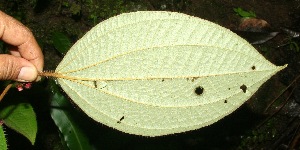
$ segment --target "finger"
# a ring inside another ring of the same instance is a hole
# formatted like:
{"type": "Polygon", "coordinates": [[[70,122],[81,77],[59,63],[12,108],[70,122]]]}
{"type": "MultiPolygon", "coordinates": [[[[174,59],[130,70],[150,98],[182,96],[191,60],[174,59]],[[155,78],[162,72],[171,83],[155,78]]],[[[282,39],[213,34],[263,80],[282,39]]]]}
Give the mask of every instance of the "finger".
{"type": "Polygon", "coordinates": [[[15,50],[10,50],[10,54],[17,57],[21,57],[21,55],[19,51],[15,50]]]}
{"type": "Polygon", "coordinates": [[[43,56],[42,52],[33,35],[31,31],[26,27],[18,21],[11,17],[0,11],[0,38],[5,42],[11,45],[16,47],[18,52],[19,52],[20,56],[32,63],[37,69],[38,71],[42,71],[44,63],[43,56]]]}
{"type": "Polygon", "coordinates": [[[36,80],[38,73],[35,66],[31,63],[23,58],[18,57],[6,54],[2,54],[1,56],[0,54],[0,80],[9,80],[26,81],[30,81],[28,82],[34,81],[36,80]]]}

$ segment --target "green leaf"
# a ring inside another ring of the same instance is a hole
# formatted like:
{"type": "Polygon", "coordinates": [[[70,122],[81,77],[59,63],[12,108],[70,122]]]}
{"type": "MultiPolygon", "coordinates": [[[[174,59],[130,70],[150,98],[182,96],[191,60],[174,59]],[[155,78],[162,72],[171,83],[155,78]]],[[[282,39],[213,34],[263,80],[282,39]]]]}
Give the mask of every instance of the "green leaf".
{"type": "Polygon", "coordinates": [[[2,124],[1,126],[0,124],[0,149],[3,150],[7,150],[7,144],[4,131],[3,128],[2,124]]]}
{"type": "Polygon", "coordinates": [[[237,8],[232,9],[234,10],[234,12],[238,13],[236,14],[244,18],[255,18],[256,16],[256,14],[252,11],[246,11],[239,7],[237,8]]]}
{"type": "Polygon", "coordinates": [[[3,105],[0,109],[0,119],[2,119],[4,124],[10,128],[23,135],[30,141],[33,146],[34,143],[36,138],[37,128],[37,123],[35,114],[32,107],[29,103],[10,103],[7,105],[3,105]]]}
{"type": "Polygon", "coordinates": [[[68,37],[64,34],[60,32],[53,32],[51,38],[54,46],[61,54],[65,54],[69,49],[71,47],[71,43],[68,37]]]}
{"type": "Polygon", "coordinates": [[[123,14],[109,19],[99,24],[92,29],[81,39],[75,43],[58,66],[53,74],[47,75],[57,77],[58,83],[74,102],[90,117],[106,125],[127,133],[148,136],[157,136],[194,130],[214,123],[232,112],[239,107],[257,91],[260,86],[276,73],[287,66],[277,67],[268,61],[247,42],[229,30],[211,22],[198,18],[175,12],[149,12],[145,11],[123,14]]]}
{"type": "Polygon", "coordinates": [[[74,150],[72,149],[81,150],[87,150],[92,149],[91,145],[88,140],[88,139],[83,130],[79,126],[80,118],[76,117],[76,112],[72,109],[71,105],[66,98],[62,95],[57,86],[52,82],[50,83],[52,91],[54,94],[52,98],[51,105],[53,107],[51,110],[51,116],[57,126],[62,134],[64,140],[69,148],[69,149],[74,150]]]}

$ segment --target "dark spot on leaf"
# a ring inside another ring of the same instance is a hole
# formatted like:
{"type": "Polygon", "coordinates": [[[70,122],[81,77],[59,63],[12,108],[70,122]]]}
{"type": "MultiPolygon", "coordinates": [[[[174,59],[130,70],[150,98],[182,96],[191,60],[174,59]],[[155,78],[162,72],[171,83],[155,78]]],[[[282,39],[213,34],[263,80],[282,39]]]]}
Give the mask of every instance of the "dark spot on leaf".
{"type": "Polygon", "coordinates": [[[243,84],[244,85],[240,86],[240,90],[241,88],[243,92],[246,93],[247,87],[247,86],[243,84]]]}
{"type": "Polygon", "coordinates": [[[254,66],[252,66],[251,69],[254,70],[257,68],[254,66]]]}
{"type": "Polygon", "coordinates": [[[194,77],[190,80],[193,82],[199,78],[200,77],[194,77]]]}
{"type": "Polygon", "coordinates": [[[97,88],[97,83],[98,82],[94,81],[94,87],[97,88]]]}
{"type": "Polygon", "coordinates": [[[224,103],[227,103],[227,100],[224,100],[224,103]]]}
{"type": "Polygon", "coordinates": [[[162,79],[162,83],[163,82],[166,80],[162,79]]]}
{"type": "Polygon", "coordinates": [[[118,122],[117,120],[117,123],[121,123],[121,122],[124,118],[124,116],[122,116],[119,120],[118,122]]]}
{"type": "Polygon", "coordinates": [[[204,89],[203,87],[199,86],[197,87],[196,87],[194,92],[198,95],[201,95],[203,93],[204,89]]]}
{"type": "Polygon", "coordinates": [[[231,90],[231,88],[228,88],[228,90],[231,90]]]}

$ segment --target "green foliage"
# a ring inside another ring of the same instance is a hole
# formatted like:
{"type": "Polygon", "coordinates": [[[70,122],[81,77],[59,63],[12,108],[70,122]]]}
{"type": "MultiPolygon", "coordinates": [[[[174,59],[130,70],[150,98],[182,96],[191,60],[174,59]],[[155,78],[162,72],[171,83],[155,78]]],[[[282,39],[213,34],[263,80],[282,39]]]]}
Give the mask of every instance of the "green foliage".
{"type": "Polygon", "coordinates": [[[132,11],[142,10],[146,10],[146,8],[141,5],[139,5],[137,1],[131,2],[133,1],[117,0],[93,0],[73,1],[61,0],[60,3],[58,10],[64,14],[71,16],[75,16],[79,17],[86,14],[89,16],[85,16],[92,21],[94,25],[98,23],[98,22],[102,20],[116,15],[122,13],[132,11]]]}
{"type": "Polygon", "coordinates": [[[33,145],[35,142],[37,130],[37,125],[36,116],[30,103],[21,100],[22,98],[18,99],[10,99],[6,101],[1,102],[0,109],[0,118],[6,126],[25,136],[33,145]]]}
{"type": "Polygon", "coordinates": [[[68,37],[64,34],[60,32],[53,32],[51,37],[52,41],[53,44],[57,51],[64,55],[68,50],[71,46],[71,43],[68,37]]]}
{"type": "Polygon", "coordinates": [[[260,144],[268,141],[272,141],[278,135],[278,131],[276,130],[275,126],[278,122],[279,121],[275,119],[271,119],[267,121],[266,124],[259,128],[253,129],[253,130],[248,132],[244,137],[242,137],[241,143],[239,147],[239,149],[248,149],[250,145],[255,147],[256,146],[260,144]]]}
{"type": "Polygon", "coordinates": [[[294,41],[290,41],[289,46],[290,50],[292,50],[296,52],[299,52],[299,47],[298,43],[294,41]]]}
{"type": "Polygon", "coordinates": [[[134,3],[129,1],[125,2],[125,0],[102,0],[98,1],[92,0],[85,0],[84,2],[87,9],[89,15],[89,19],[91,19],[95,25],[101,20],[117,15],[121,13],[132,11],[143,10],[147,10],[141,5],[136,4],[138,3],[134,3]]]}
{"type": "Polygon", "coordinates": [[[37,3],[38,0],[29,0],[29,2],[28,2],[33,8],[36,7],[37,3]]]}
{"type": "MultiPolygon", "coordinates": [[[[51,110],[51,116],[56,125],[59,129],[61,133],[61,137],[64,144],[65,143],[69,149],[73,149],[84,150],[92,149],[91,145],[88,140],[84,132],[80,127],[78,122],[80,122],[80,119],[74,114],[78,113],[74,110],[72,106],[65,96],[61,94],[59,87],[55,84],[53,80],[49,81],[50,88],[53,94],[52,98],[51,99],[51,106],[53,107],[51,110]]],[[[64,54],[69,50],[71,46],[71,42],[67,36],[60,32],[54,32],[52,36],[52,42],[59,53],[64,54]]]]}
{"type": "Polygon", "coordinates": [[[80,15],[81,10],[81,6],[75,3],[72,3],[70,7],[70,10],[73,15],[80,15]]]}
{"type": "Polygon", "coordinates": [[[59,129],[62,135],[62,138],[68,147],[69,149],[74,150],[72,149],[81,150],[87,150],[92,149],[91,145],[82,128],[80,128],[79,123],[81,120],[74,114],[76,114],[76,110],[74,110],[72,106],[67,99],[63,96],[58,87],[53,81],[50,81],[51,92],[52,91],[53,92],[53,96],[51,100],[51,106],[53,107],[51,110],[51,116],[55,123],[59,129]]]}
{"type": "Polygon", "coordinates": [[[181,12],[182,11],[186,10],[186,8],[192,4],[192,1],[190,0],[160,0],[162,1],[158,1],[156,5],[159,5],[160,6],[160,10],[172,10],[181,12]]]}
{"type": "Polygon", "coordinates": [[[256,14],[252,11],[248,11],[241,9],[243,8],[238,7],[237,8],[233,8],[234,12],[236,12],[236,14],[243,18],[255,18],[256,16],[256,14]]]}
{"type": "Polygon", "coordinates": [[[2,124],[0,121],[0,149],[3,150],[7,150],[7,145],[5,135],[2,124]]]}

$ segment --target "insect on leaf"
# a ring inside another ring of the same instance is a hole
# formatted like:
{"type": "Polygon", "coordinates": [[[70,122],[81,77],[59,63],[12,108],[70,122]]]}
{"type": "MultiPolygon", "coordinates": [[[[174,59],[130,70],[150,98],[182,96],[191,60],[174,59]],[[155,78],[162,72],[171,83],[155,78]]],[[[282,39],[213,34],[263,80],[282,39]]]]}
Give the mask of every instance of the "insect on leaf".
{"type": "Polygon", "coordinates": [[[83,37],[73,45],[54,72],[47,75],[56,77],[59,84],[69,96],[86,114],[95,120],[111,127],[127,133],[148,136],[158,136],[194,130],[212,124],[234,111],[255,93],[261,85],[273,75],[286,66],[277,67],[268,61],[247,42],[227,29],[208,21],[195,17],[173,12],[149,12],[145,11],[122,14],[104,21],[93,28],[83,37]]]}

